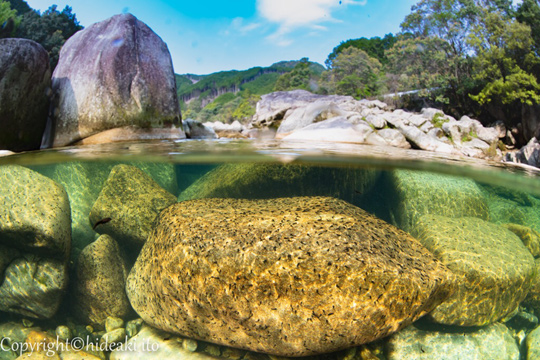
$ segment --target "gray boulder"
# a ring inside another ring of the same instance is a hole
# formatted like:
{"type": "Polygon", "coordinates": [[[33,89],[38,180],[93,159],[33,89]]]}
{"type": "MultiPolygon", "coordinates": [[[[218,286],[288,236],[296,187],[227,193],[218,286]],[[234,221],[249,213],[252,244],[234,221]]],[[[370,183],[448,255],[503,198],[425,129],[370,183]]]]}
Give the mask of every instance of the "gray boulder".
{"type": "Polygon", "coordinates": [[[186,133],[187,137],[193,139],[213,139],[217,138],[215,130],[211,127],[201,123],[198,121],[191,119],[187,119],[182,121],[183,128],[186,133]]]}
{"type": "Polygon", "coordinates": [[[263,200],[207,199],[180,202],[164,210],[129,275],[126,290],[133,307],[145,322],[163,330],[218,344],[281,356],[303,356],[325,353],[368,343],[397,331],[429,312],[453,291],[454,276],[411,236],[345,201],[326,197],[295,197],[263,200]]]}
{"type": "Polygon", "coordinates": [[[85,324],[104,325],[107,317],[118,317],[122,318],[128,315],[131,309],[125,290],[125,283],[128,272],[127,263],[116,241],[107,235],[103,235],[83,250],[78,259],[76,267],[76,278],[73,285],[72,305],[74,315],[85,324]]]}
{"type": "Polygon", "coordinates": [[[7,149],[17,151],[40,149],[42,138],[46,125],[49,106],[50,77],[49,58],[45,49],[36,42],[25,39],[0,39],[0,129],[0,149],[7,149]]]}
{"type": "Polygon", "coordinates": [[[59,61],[52,77],[54,115],[53,146],[64,146],[109,129],[131,126],[144,129],[181,126],[174,73],[170,55],[166,45],[149,27],[130,14],[121,14],[92,25],[78,32],[69,39],[62,48],[59,61]]]}
{"type": "Polygon", "coordinates": [[[390,338],[387,344],[387,360],[430,360],[434,359],[441,360],[467,359],[482,360],[520,360],[520,351],[510,330],[502,324],[497,323],[474,331],[450,332],[421,330],[414,326],[410,326],[390,338]]]}
{"type": "Polygon", "coordinates": [[[283,137],[283,140],[288,141],[324,141],[333,142],[356,143],[367,143],[368,136],[375,131],[370,126],[362,124],[358,124],[354,125],[348,121],[345,117],[340,116],[319,122],[311,124],[283,137]]]}
{"type": "Polygon", "coordinates": [[[519,151],[506,153],[505,157],[505,161],[519,163],[528,165],[536,167],[540,167],[540,144],[537,138],[532,138],[527,145],[520,149],[519,151]]]}

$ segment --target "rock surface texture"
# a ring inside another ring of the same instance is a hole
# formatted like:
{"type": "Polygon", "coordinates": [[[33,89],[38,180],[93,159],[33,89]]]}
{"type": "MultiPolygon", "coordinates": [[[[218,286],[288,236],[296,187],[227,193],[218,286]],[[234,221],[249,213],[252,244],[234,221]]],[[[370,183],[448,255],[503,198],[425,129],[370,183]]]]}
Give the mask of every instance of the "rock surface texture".
{"type": "Polygon", "coordinates": [[[176,197],[162,188],[148,175],[138,168],[128,165],[117,165],[112,170],[90,212],[90,222],[94,225],[95,231],[101,234],[108,234],[121,244],[134,248],[139,248],[143,245],[151,231],[154,221],[161,210],[176,202],[176,197]]]}
{"type": "Polygon", "coordinates": [[[181,127],[179,106],[176,93],[176,87],[172,61],[166,44],[146,25],[130,14],[121,14],[92,25],[78,32],[69,39],[62,48],[59,61],[52,78],[54,117],[54,146],[64,146],[109,129],[133,126],[144,129],[170,127],[181,127]]]}
{"type": "Polygon", "coordinates": [[[534,258],[516,235],[504,227],[480,219],[469,217],[455,219],[433,215],[426,215],[420,218],[413,235],[456,275],[458,287],[456,292],[429,314],[435,321],[443,324],[467,326],[484,326],[495,322],[511,314],[526,297],[536,275],[534,258]]]}
{"type": "Polygon", "coordinates": [[[76,278],[74,282],[73,298],[71,302],[74,309],[73,313],[85,324],[104,325],[107,317],[126,317],[131,309],[125,290],[125,283],[128,272],[127,264],[116,241],[107,235],[102,235],[99,239],[86,247],[79,256],[76,267],[76,278]]]}
{"type": "Polygon", "coordinates": [[[67,262],[71,245],[70,209],[67,195],[62,186],[36,172],[22,166],[0,166],[0,246],[2,254],[0,258],[0,311],[16,313],[35,318],[50,318],[57,311],[67,286],[67,262]]]}
{"type": "Polygon", "coordinates": [[[7,149],[16,151],[35,150],[40,148],[42,138],[46,125],[49,108],[50,75],[49,58],[46,50],[36,42],[25,39],[0,39],[0,149],[7,149]]]}
{"type": "Polygon", "coordinates": [[[272,129],[277,130],[275,137],[287,141],[324,141],[365,144],[419,149],[441,153],[483,158],[501,157],[502,153],[498,150],[499,132],[496,128],[486,128],[478,121],[465,116],[457,120],[439,110],[430,108],[423,109],[420,114],[398,110],[393,110],[386,104],[377,100],[372,101],[364,100],[358,101],[349,96],[326,95],[316,95],[304,90],[294,90],[263,95],[257,105],[256,112],[247,129],[272,129]]]}
{"type": "Polygon", "coordinates": [[[282,356],[302,356],[329,352],[370,342],[394,332],[429,312],[453,292],[453,275],[413,238],[400,230],[341,200],[323,197],[301,197],[266,200],[246,200],[218,199],[186,201],[171,206],[161,213],[155,229],[145,245],[128,277],[127,292],[132,305],[145,322],[163,330],[214,343],[282,356]]]}

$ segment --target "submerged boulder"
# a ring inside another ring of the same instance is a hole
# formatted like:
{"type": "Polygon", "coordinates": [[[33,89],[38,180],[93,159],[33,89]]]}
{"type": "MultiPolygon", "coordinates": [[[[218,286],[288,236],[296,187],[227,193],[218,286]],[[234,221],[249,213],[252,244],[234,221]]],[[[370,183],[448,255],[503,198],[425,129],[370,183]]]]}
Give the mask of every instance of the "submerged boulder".
{"type": "Polygon", "coordinates": [[[68,283],[67,272],[67,265],[71,244],[70,209],[67,195],[63,187],[44,176],[27,168],[9,165],[0,167],[0,240],[2,255],[0,259],[0,311],[11,312],[37,318],[51,318],[59,306],[68,283]]]}
{"type": "Polygon", "coordinates": [[[406,170],[395,170],[390,173],[388,188],[394,189],[385,195],[389,208],[394,210],[392,216],[395,220],[397,226],[406,231],[411,232],[420,216],[427,214],[439,215],[453,218],[471,216],[487,220],[489,215],[485,196],[477,184],[471,179],[425,172],[406,170]]]}
{"type": "Polygon", "coordinates": [[[440,305],[429,315],[437,322],[450,325],[481,326],[493,323],[512,313],[525,298],[530,289],[536,273],[534,258],[516,235],[504,227],[476,218],[450,218],[433,215],[424,215],[419,219],[413,235],[457,276],[457,291],[440,305]]]}
{"type": "Polygon", "coordinates": [[[118,317],[122,318],[129,314],[131,308],[125,292],[125,283],[128,272],[127,263],[116,241],[107,235],[103,235],[83,250],[78,259],[76,269],[76,278],[74,284],[73,301],[72,301],[74,313],[84,324],[95,324],[103,326],[107,317],[118,317]]]}
{"type": "Polygon", "coordinates": [[[360,209],[341,200],[325,197],[299,197],[262,200],[208,199],[181,202],[164,210],[129,275],[126,289],[132,306],[145,322],[163,330],[218,344],[282,356],[303,356],[329,352],[370,342],[395,332],[429,312],[453,291],[453,275],[411,236],[360,209]]]}
{"type": "Polygon", "coordinates": [[[39,44],[33,41],[25,39],[13,39],[0,39],[0,129],[0,149],[7,149],[16,151],[35,150],[40,148],[42,138],[46,125],[49,108],[50,77],[49,58],[46,50],[39,44]]]}
{"type": "Polygon", "coordinates": [[[505,325],[498,323],[486,327],[474,330],[464,328],[460,331],[451,332],[437,331],[430,331],[410,326],[390,338],[387,344],[387,360],[420,359],[467,359],[490,360],[520,360],[520,350],[511,332],[505,325]]]}
{"type": "Polygon", "coordinates": [[[342,199],[355,204],[359,203],[362,196],[370,191],[379,178],[380,172],[375,170],[352,167],[342,167],[338,168],[297,165],[268,164],[260,163],[231,163],[218,166],[207,173],[180,194],[178,201],[206,198],[230,198],[261,199],[294,196],[330,196],[342,199]]]}
{"type": "Polygon", "coordinates": [[[107,234],[111,236],[121,244],[134,248],[139,248],[143,245],[152,229],[153,223],[160,211],[176,202],[176,197],[158,185],[151,177],[141,170],[133,166],[127,165],[117,165],[112,170],[90,212],[90,221],[96,231],[101,234],[107,234]]]}
{"type": "Polygon", "coordinates": [[[59,61],[52,78],[54,117],[54,146],[64,146],[109,129],[131,126],[143,129],[170,127],[180,127],[180,113],[172,61],[166,45],[148,26],[130,14],[121,14],[92,25],[78,32],[66,41],[61,51],[59,61]]]}

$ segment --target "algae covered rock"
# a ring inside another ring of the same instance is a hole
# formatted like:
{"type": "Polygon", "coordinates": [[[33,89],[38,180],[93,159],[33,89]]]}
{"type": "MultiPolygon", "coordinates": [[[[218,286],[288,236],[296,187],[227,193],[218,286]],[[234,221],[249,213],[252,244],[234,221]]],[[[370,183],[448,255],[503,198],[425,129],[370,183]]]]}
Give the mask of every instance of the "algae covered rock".
{"type": "Polygon", "coordinates": [[[8,149],[16,151],[35,150],[40,148],[42,138],[46,125],[49,106],[49,95],[51,82],[50,78],[51,74],[48,53],[41,45],[31,40],[10,38],[0,40],[0,149],[8,149]]]}
{"type": "Polygon", "coordinates": [[[524,304],[534,309],[535,313],[540,314],[540,259],[535,259],[535,264],[537,276],[536,276],[524,301],[524,304]]]}
{"type": "Polygon", "coordinates": [[[433,215],[424,215],[419,219],[414,236],[457,276],[457,291],[440,305],[429,315],[437,322],[444,324],[470,326],[480,326],[490,324],[504,318],[518,307],[528,293],[535,275],[535,265],[533,257],[517,236],[504,227],[475,218],[450,218],[433,215]]]}
{"type": "Polygon", "coordinates": [[[160,329],[213,343],[282,356],[303,356],[334,351],[370,342],[399,330],[429,312],[453,291],[453,275],[411,236],[360,209],[341,200],[325,197],[297,197],[263,200],[210,199],[186,201],[170,206],[161,213],[152,234],[145,244],[129,275],[126,289],[132,306],[145,322],[160,329]]]}
{"type": "Polygon", "coordinates": [[[76,277],[74,284],[73,298],[71,302],[73,306],[73,312],[84,324],[97,324],[103,326],[109,316],[124,317],[129,314],[131,308],[125,292],[125,283],[128,272],[126,261],[117,243],[109,235],[102,235],[94,242],[86,247],[79,256],[76,267],[76,277]]]}
{"type": "Polygon", "coordinates": [[[57,311],[68,283],[67,272],[67,261],[71,243],[70,210],[67,194],[62,186],[32,170],[19,166],[0,166],[0,249],[2,253],[0,260],[0,311],[16,313],[35,318],[51,318],[57,311]]]}
{"type": "Polygon", "coordinates": [[[502,324],[498,323],[472,331],[464,328],[461,332],[450,332],[428,331],[419,329],[414,326],[410,326],[391,337],[387,345],[388,360],[402,360],[463,359],[494,360],[520,360],[520,351],[510,330],[502,324]]]}
{"type": "MultiPolygon", "coordinates": [[[[113,167],[121,163],[106,161],[98,162],[67,162],[48,165],[32,166],[34,170],[48,177],[64,187],[68,195],[71,207],[72,227],[72,256],[74,262],[77,258],[79,252],[96,239],[98,234],[92,229],[93,225],[89,220],[89,214],[99,194],[113,167]]],[[[173,194],[178,193],[177,180],[173,164],[140,162],[129,162],[125,164],[140,168],[162,187],[173,194]]]]}
{"type": "Polygon", "coordinates": [[[528,334],[526,340],[525,344],[527,356],[526,359],[529,360],[534,360],[540,358],[540,327],[538,327],[528,334]]]}
{"type": "Polygon", "coordinates": [[[68,253],[71,245],[70,208],[68,197],[63,187],[46,177],[36,172],[24,167],[12,165],[0,166],[0,243],[18,249],[46,254],[61,258],[68,253]]]}
{"type": "Polygon", "coordinates": [[[432,173],[404,170],[394,170],[390,176],[390,184],[394,191],[388,195],[389,208],[394,209],[393,213],[397,226],[404,230],[409,232],[413,231],[416,222],[420,216],[427,214],[439,215],[452,218],[461,217],[476,217],[488,220],[488,209],[485,198],[481,190],[473,180],[469,179],[432,173]]]}
{"type": "Polygon", "coordinates": [[[176,202],[176,197],[162,188],[145,173],[141,170],[135,167],[127,165],[117,165],[112,170],[90,212],[90,221],[94,226],[96,231],[101,234],[108,234],[120,243],[137,248],[143,245],[151,230],[154,221],[161,210],[176,202]]]}
{"type": "MultiPolygon", "coordinates": [[[[171,58],[166,44],[145,24],[130,14],[121,14],[92,25],[78,32],[66,41],[61,50],[58,64],[52,78],[54,117],[54,146],[65,146],[106,130],[130,126],[142,129],[181,127],[179,105],[177,98],[175,79],[171,58]]],[[[176,130],[186,138],[180,128],[176,130]]]]}
{"type": "Polygon", "coordinates": [[[529,227],[516,224],[505,224],[504,227],[511,231],[519,237],[523,242],[523,243],[529,250],[534,257],[540,256],[540,234],[534,230],[529,227]]]}
{"type": "Polygon", "coordinates": [[[180,194],[178,201],[207,198],[232,198],[259,199],[294,196],[330,196],[343,199],[354,204],[358,203],[363,195],[371,189],[379,177],[380,171],[350,167],[337,168],[296,165],[241,163],[233,163],[218,166],[207,173],[180,194]]]}

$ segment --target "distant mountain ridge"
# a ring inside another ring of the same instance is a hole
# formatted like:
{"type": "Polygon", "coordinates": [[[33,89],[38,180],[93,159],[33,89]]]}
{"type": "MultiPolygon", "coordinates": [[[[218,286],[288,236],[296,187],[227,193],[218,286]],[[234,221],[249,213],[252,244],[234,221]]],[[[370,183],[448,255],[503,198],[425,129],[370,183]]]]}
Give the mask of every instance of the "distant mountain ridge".
{"type": "MultiPolygon", "coordinates": [[[[255,67],[245,70],[234,70],[217,72],[207,75],[183,74],[176,74],[177,90],[179,101],[184,104],[188,104],[197,99],[201,100],[201,106],[204,107],[223,94],[230,93],[236,94],[241,91],[248,91],[253,95],[262,95],[273,91],[274,86],[280,75],[292,71],[299,61],[282,61],[267,67],[255,67]]],[[[309,66],[312,72],[320,75],[325,69],[323,65],[310,61],[309,66]]]]}

